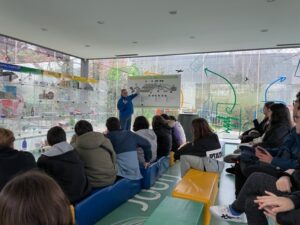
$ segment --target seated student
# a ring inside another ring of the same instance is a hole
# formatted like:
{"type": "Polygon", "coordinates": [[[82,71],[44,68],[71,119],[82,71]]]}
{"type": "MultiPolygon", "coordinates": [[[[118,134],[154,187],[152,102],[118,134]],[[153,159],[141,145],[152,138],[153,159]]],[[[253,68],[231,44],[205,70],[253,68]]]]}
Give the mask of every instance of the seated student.
{"type": "Polygon", "coordinates": [[[161,114],[161,116],[167,123],[167,125],[171,128],[172,144],[171,151],[176,152],[180,146],[175,135],[175,121],[173,120],[171,120],[170,116],[166,114],[161,114]]]}
{"type": "Polygon", "coordinates": [[[73,221],[69,201],[57,183],[52,178],[41,172],[37,171],[30,171],[17,176],[7,183],[0,193],[0,224],[3,225],[73,225],[73,221]]]}
{"type": "Polygon", "coordinates": [[[265,193],[268,195],[262,196],[258,196],[256,201],[255,199],[255,203],[259,204],[259,208],[260,210],[264,210],[264,214],[270,217],[276,222],[280,224],[289,225],[298,225],[300,220],[300,191],[298,191],[290,194],[283,196],[285,197],[276,196],[275,194],[268,192],[265,193]]]}
{"type": "Polygon", "coordinates": [[[144,166],[146,168],[149,166],[152,155],[151,148],[151,144],[147,140],[140,136],[130,131],[125,130],[121,130],[120,121],[115,117],[111,117],[107,119],[106,124],[108,131],[107,137],[109,138],[113,146],[117,156],[117,175],[121,177],[127,178],[133,180],[138,180],[142,178],[139,165],[137,154],[137,148],[140,147],[144,150],[144,157],[145,161],[144,166]]]}
{"type": "MultiPolygon", "coordinates": [[[[298,170],[290,169],[285,172],[275,170],[268,173],[253,173],[249,176],[238,195],[236,201],[229,206],[217,206],[211,207],[211,212],[218,217],[230,221],[239,221],[237,222],[245,221],[242,212],[246,213],[249,224],[268,224],[262,210],[258,209],[258,205],[253,203],[257,196],[261,196],[267,191],[268,191],[281,196],[289,192],[300,191],[300,166],[299,162],[300,156],[298,153],[298,160],[287,158],[283,158],[281,162],[282,167],[290,165],[298,170]],[[277,180],[278,176],[281,178],[277,180]]],[[[292,149],[299,151],[300,145],[300,113],[299,104],[295,104],[294,107],[298,107],[298,111],[293,110],[294,120],[296,123],[296,127],[292,131],[289,138],[281,148],[285,151],[289,152],[292,149]]],[[[273,157],[276,164],[278,163],[278,157],[273,157]]],[[[263,157],[269,158],[268,154],[263,157]]]]}
{"type": "Polygon", "coordinates": [[[175,153],[174,158],[175,160],[180,159],[181,174],[182,178],[190,168],[211,172],[220,172],[223,170],[224,164],[223,162],[217,160],[216,158],[222,158],[218,156],[220,154],[222,155],[220,143],[218,137],[212,130],[206,120],[202,118],[197,118],[192,121],[192,129],[194,138],[192,143],[188,143],[184,145],[175,153]],[[212,157],[214,153],[218,154],[217,157],[212,157]],[[219,150],[217,153],[213,150],[219,150]]]}
{"type": "MultiPolygon", "coordinates": [[[[152,157],[150,161],[150,162],[154,162],[156,160],[157,154],[157,139],[156,135],[153,130],[149,129],[149,123],[147,119],[143,116],[138,116],[137,118],[136,116],[133,126],[133,131],[135,131],[135,133],[149,141],[149,142],[151,145],[152,157]]],[[[142,164],[143,165],[145,161],[144,156],[144,152],[139,146],[138,151],[138,157],[140,164],[142,164]]]]}
{"type": "Polygon", "coordinates": [[[263,109],[264,119],[259,123],[257,119],[253,120],[254,128],[251,129],[246,131],[240,136],[241,142],[242,143],[247,143],[253,141],[253,139],[261,136],[264,134],[268,125],[270,117],[270,107],[275,103],[273,102],[266,102],[264,105],[263,109]]]}
{"type": "MultiPolygon", "coordinates": [[[[279,146],[282,145],[289,134],[292,126],[291,121],[290,113],[286,105],[280,103],[278,104],[273,104],[270,108],[270,117],[268,126],[266,129],[264,134],[260,137],[255,139],[251,142],[246,145],[242,144],[239,146],[240,150],[244,149],[248,149],[253,147],[260,146],[266,148],[274,148],[279,146]]],[[[227,162],[231,163],[232,162],[232,158],[236,158],[241,154],[239,153],[235,154],[230,154],[226,156],[225,155],[224,161],[227,162]]]]}
{"type": "Polygon", "coordinates": [[[4,128],[0,128],[0,191],[7,182],[15,176],[21,173],[31,169],[36,168],[36,163],[34,158],[32,154],[28,152],[19,151],[14,149],[14,142],[15,140],[13,132],[9,130],[4,128]]]}
{"type": "Polygon", "coordinates": [[[174,132],[175,140],[176,140],[178,145],[180,146],[186,143],[186,138],[184,130],[180,122],[176,120],[177,119],[173,116],[169,116],[170,118],[170,120],[175,121],[174,132]]]}
{"type": "Polygon", "coordinates": [[[60,127],[56,126],[48,130],[47,137],[47,141],[51,148],[42,154],[39,158],[37,162],[38,167],[52,177],[60,186],[69,199],[72,204],[76,203],[84,197],[90,192],[91,188],[90,186],[84,170],[84,166],[78,155],[74,150],[72,146],[66,142],[66,132],[60,127]]]}
{"type": "Polygon", "coordinates": [[[153,117],[152,122],[152,127],[157,137],[157,159],[158,159],[164,156],[168,156],[171,150],[172,146],[172,129],[166,120],[161,116],[156,115],[156,116],[153,117]]]}
{"type": "Polygon", "coordinates": [[[239,162],[235,164],[235,173],[236,177],[235,182],[236,190],[236,194],[238,194],[246,179],[252,172],[257,171],[263,172],[264,171],[273,171],[277,167],[285,170],[291,168],[295,168],[288,164],[283,162],[289,159],[298,159],[298,150],[294,149],[291,155],[287,156],[288,152],[284,152],[284,148],[285,144],[288,144],[288,139],[290,138],[294,139],[294,136],[291,136],[290,132],[291,126],[290,114],[288,108],[283,104],[273,104],[270,109],[272,113],[271,114],[270,123],[268,128],[263,137],[262,142],[252,147],[254,148],[245,146],[240,147],[242,151],[240,156],[238,156],[239,162]],[[265,148],[269,151],[260,152],[262,151],[256,149],[257,145],[265,148]],[[285,155],[283,158],[283,154],[285,155]],[[285,165],[281,164],[284,163],[285,165]]]}
{"type": "Polygon", "coordinates": [[[117,171],[116,166],[116,155],[112,145],[109,139],[105,137],[102,133],[93,131],[92,124],[85,120],[81,120],[76,123],[75,128],[75,134],[72,138],[71,143],[75,148],[84,164],[86,173],[90,183],[93,188],[97,188],[107,186],[115,183],[117,171]]]}
{"type": "MultiPolygon", "coordinates": [[[[247,222],[244,213],[246,214],[249,225],[267,225],[268,222],[264,213],[263,209],[267,211],[267,214],[273,214],[269,210],[268,203],[275,203],[278,199],[274,195],[290,197],[296,205],[293,206],[299,207],[299,203],[296,199],[300,190],[300,170],[295,170],[291,169],[284,172],[279,172],[275,175],[271,175],[263,173],[254,173],[250,175],[235,201],[231,205],[223,206],[212,206],[210,209],[213,215],[222,220],[236,222],[247,222]],[[267,194],[273,197],[258,197],[265,195],[266,191],[274,194],[267,194]]],[[[284,216],[279,214],[277,217],[279,224],[294,224],[292,223],[285,223],[284,216]]],[[[282,212],[290,210],[293,208],[281,208],[282,212]]],[[[277,201],[275,205],[274,209],[278,207],[279,203],[277,201]]]]}

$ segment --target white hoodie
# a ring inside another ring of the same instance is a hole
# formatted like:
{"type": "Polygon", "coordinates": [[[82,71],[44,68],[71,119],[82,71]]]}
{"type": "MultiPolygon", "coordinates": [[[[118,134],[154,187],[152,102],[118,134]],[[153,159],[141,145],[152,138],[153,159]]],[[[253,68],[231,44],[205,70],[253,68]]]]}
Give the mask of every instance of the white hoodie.
{"type": "MultiPolygon", "coordinates": [[[[152,157],[150,162],[152,162],[156,160],[157,156],[157,139],[156,135],[153,130],[149,129],[142,129],[135,132],[135,133],[140,136],[144,138],[149,141],[151,145],[152,157]]],[[[138,159],[140,163],[144,163],[145,162],[144,157],[144,153],[142,149],[140,148],[137,149],[138,153],[138,159]]]]}

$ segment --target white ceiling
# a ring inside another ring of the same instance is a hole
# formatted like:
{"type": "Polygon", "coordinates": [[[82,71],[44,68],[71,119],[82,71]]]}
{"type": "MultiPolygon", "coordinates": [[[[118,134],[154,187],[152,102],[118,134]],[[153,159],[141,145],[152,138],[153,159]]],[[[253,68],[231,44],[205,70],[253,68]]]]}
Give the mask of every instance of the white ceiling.
{"type": "Polygon", "coordinates": [[[300,0],[276,0],[272,3],[267,0],[0,0],[0,33],[23,40],[83,58],[107,58],[125,54],[137,54],[141,56],[204,52],[267,48],[274,48],[277,44],[300,43],[300,0]],[[168,13],[173,10],[177,10],[176,16],[168,13]],[[97,21],[105,21],[101,26],[97,21]],[[268,29],[268,32],[261,32],[262,29],[268,29]],[[46,28],[47,32],[40,29],[46,28]],[[135,40],[138,44],[132,44],[135,40]],[[189,38],[194,35],[194,39],[189,38]]]}

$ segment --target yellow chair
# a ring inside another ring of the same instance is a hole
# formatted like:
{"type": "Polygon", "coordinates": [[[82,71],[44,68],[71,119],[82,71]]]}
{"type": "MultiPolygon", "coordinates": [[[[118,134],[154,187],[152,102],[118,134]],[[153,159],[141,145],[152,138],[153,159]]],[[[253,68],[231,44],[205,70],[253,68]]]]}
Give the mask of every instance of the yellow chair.
{"type": "Polygon", "coordinates": [[[214,204],[214,202],[218,193],[219,174],[217,173],[205,172],[193,169],[190,169],[182,179],[175,187],[173,190],[172,195],[175,197],[186,199],[190,200],[204,203],[204,214],[203,225],[209,225],[210,223],[211,215],[209,210],[210,206],[214,204]]]}

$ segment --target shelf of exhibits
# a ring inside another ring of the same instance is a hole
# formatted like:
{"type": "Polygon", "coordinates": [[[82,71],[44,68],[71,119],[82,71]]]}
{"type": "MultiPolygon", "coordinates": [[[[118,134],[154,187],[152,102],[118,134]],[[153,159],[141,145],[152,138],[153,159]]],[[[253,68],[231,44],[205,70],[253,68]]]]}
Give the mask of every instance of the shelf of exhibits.
{"type": "Polygon", "coordinates": [[[40,70],[1,63],[0,66],[0,126],[9,129],[13,131],[16,139],[15,146],[16,149],[35,151],[41,150],[45,143],[45,140],[48,129],[57,125],[63,127],[67,133],[69,139],[74,132],[75,123],[79,120],[84,119],[90,121],[93,125],[95,130],[103,130],[105,121],[107,117],[106,102],[107,85],[93,79],[40,70]],[[10,70],[6,70],[8,66],[10,70]]]}

